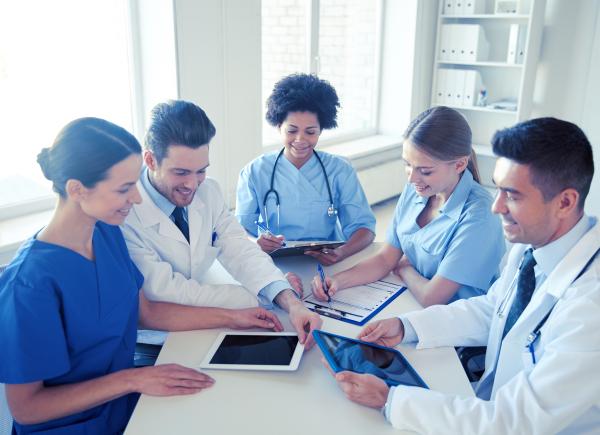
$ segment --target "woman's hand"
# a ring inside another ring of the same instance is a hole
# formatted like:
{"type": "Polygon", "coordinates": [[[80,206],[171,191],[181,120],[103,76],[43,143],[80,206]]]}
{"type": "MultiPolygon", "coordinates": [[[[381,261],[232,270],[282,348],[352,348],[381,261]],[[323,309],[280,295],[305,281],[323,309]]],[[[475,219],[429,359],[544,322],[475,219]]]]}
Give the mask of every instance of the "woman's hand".
{"type": "Polygon", "coordinates": [[[393,273],[401,278],[402,278],[402,274],[404,270],[408,268],[412,268],[412,265],[406,255],[403,255],[400,259],[396,265],[393,270],[393,273]]]}
{"type": "Polygon", "coordinates": [[[132,384],[132,391],[153,396],[169,396],[194,394],[213,385],[215,380],[209,376],[194,369],[182,366],[178,364],[165,364],[161,365],[132,369],[128,370],[129,380],[132,384]]]}
{"type": "Polygon", "coordinates": [[[304,255],[308,255],[314,258],[320,263],[325,266],[329,266],[341,261],[346,258],[346,256],[340,246],[335,249],[331,249],[325,248],[319,251],[305,251],[304,255]]]}
{"type": "Polygon", "coordinates": [[[285,240],[284,236],[280,235],[276,236],[271,234],[265,233],[261,233],[257,240],[257,243],[265,253],[270,253],[277,249],[281,248],[285,240]]]}
{"type": "Polygon", "coordinates": [[[320,275],[315,275],[311,283],[312,293],[318,300],[323,301],[329,301],[332,296],[339,290],[339,286],[335,279],[326,275],[325,279],[325,283],[328,290],[328,294],[325,293],[322,281],[320,275]]]}

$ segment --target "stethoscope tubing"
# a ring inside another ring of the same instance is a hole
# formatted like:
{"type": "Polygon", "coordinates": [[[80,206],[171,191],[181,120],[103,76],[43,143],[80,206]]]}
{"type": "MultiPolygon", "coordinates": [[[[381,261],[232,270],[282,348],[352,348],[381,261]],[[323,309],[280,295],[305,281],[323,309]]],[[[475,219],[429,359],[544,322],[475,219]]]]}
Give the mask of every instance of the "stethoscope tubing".
{"type": "MultiPolygon", "coordinates": [[[[269,195],[273,194],[275,197],[275,204],[279,214],[280,202],[280,197],[278,191],[274,187],[274,182],[277,166],[280,159],[284,152],[285,148],[282,148],[278,154],[274,163],[271,175],[270,182],[270,187],[265,194],[263,198],[263,206],[265,213],[265,219],[268,220],[267,211],[267,202],[269,195]]],[[[329,199],[330,205],[327,212],[329,216],[337,215],[337,211],[334,206],[333,198],[330,185],[328,176],[324,165],[321,159],[316,151],[313,151],[321,167],[326,183],[329,199]]]]}

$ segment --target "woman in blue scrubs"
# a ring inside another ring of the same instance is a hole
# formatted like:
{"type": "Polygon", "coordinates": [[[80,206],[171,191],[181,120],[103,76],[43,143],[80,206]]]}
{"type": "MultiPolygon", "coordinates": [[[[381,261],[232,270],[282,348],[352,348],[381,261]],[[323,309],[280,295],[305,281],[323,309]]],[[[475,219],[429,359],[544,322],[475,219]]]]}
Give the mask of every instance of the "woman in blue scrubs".
{"type": "MultiPolygon", "coordinates": [[[[505,250],[500,221],[491,211],[492,197],[479,183],[479,176],[471,144],[471,130],[463,116],[455,110],[445,107],[435,107],[425,111],[412,121],[405,133],[402,153],[409,181],[398,201],[393,220],[387,234],[387,242],[379,253],[348,270],[326,278],[330,296],[345,288],[375,281],[393,271],[400,276],[421,306],[448,303],[458,299],[485,294],[498,275],[500,262],[505,250]]],[[[326,301],[320,278],[315,277],[312,284],[316,297],[326,301]]]]}
{"type": "Polygon", "coordinates": [[[71,122],[61,131],[52,147],[42,150],[37,159],[46,177],[52,181],[59,198],[54,214],[48,225],[24,243],[0,278],[0,340],[3,356],[0,360],[0,382],[6,383],[6,396],[14,418],[13,433],[76,434],[104,434],[123,433],[139,393],[154,395],[192,394],[212,385],[213,379],[195,370],[174,364],[132,369],[138,321],[144,326],[154,329],[179,330],[219,327],[263,327],[281,329],[281,325],[275,316],[263,309],[235,310],[189,307],[147,301],[141,290],[143,278],[130,258],[119,227],[134,204],[141,201],[136,185],[142,162],[140,145],[133,136],[118,126],[97,118],[83,118],[71,122]]]}
{"type": "Polygon", "coordinates": [[[308,253],[325,265],[333,264],[359,251],[371,243],[374,238],[375,219],[353,167],[341,157],[315,150],[322,130],[336,127],[337,108],[339,103],[335,89],[327,82],[313,75],[294,74],[279,80],[267,102],[266,120],[280,131],[283,149],[260,156],[244,167],[239,176],[237,191],[236,216],[249,234],[258,238],[257,242],[266,253],[281,247],[284,240],[345,240],[347,244],[332,250],[315,251],[308,253]],[[270,233],[258,231],[256,221],[269,229],[270,233]]]}

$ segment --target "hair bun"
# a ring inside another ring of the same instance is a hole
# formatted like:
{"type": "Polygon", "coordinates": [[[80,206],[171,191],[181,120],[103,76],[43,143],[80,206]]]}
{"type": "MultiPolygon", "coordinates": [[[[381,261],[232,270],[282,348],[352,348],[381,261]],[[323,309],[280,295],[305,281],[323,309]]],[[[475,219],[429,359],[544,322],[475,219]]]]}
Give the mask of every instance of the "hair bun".
{"type": "Polygon", "coordinates": [[[44,175],[48,180],[53,181],[51,163],[50,148],[43,148],[37,157],[37,161],[41,168],[44,175]]]}

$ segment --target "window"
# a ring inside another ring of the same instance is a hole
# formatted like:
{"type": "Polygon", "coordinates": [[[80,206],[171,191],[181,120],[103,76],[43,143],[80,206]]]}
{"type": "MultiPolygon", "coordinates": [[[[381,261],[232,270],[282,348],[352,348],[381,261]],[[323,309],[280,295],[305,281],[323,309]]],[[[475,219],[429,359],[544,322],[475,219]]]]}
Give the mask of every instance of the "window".
{"type": "MultiPolygon", "coordinates": [[[[380,39],[380,1],[350,0],[262,0],[262,88],[263,114],[265,110],[264,104],[277,80],[286,75],[296,72],[314,73],[327,80],[336,88],[342,107],[338,114],[338,129],[323,132],[321,140],[326,139],[364,135],[376,132],[380,39]]],[[[263,144],[272,145],[279,142],[277,131],[263,121],[263,144]]]]}
{"type": "Polygon", "coordinates": [[[49,203],[48,198],[52,198],[50,184],[43,176],[35,158],[43,147],[50,146],[60,129],[69,121],[84,116],[102,117],[132,131],[132,104],[130,73],[128,2],[120,0],[54,0],[49,2],[13,1],[0,3],[0,109],[2,152],[0,163],[0,219],[32,211],[31,203],[49,203]]]}

